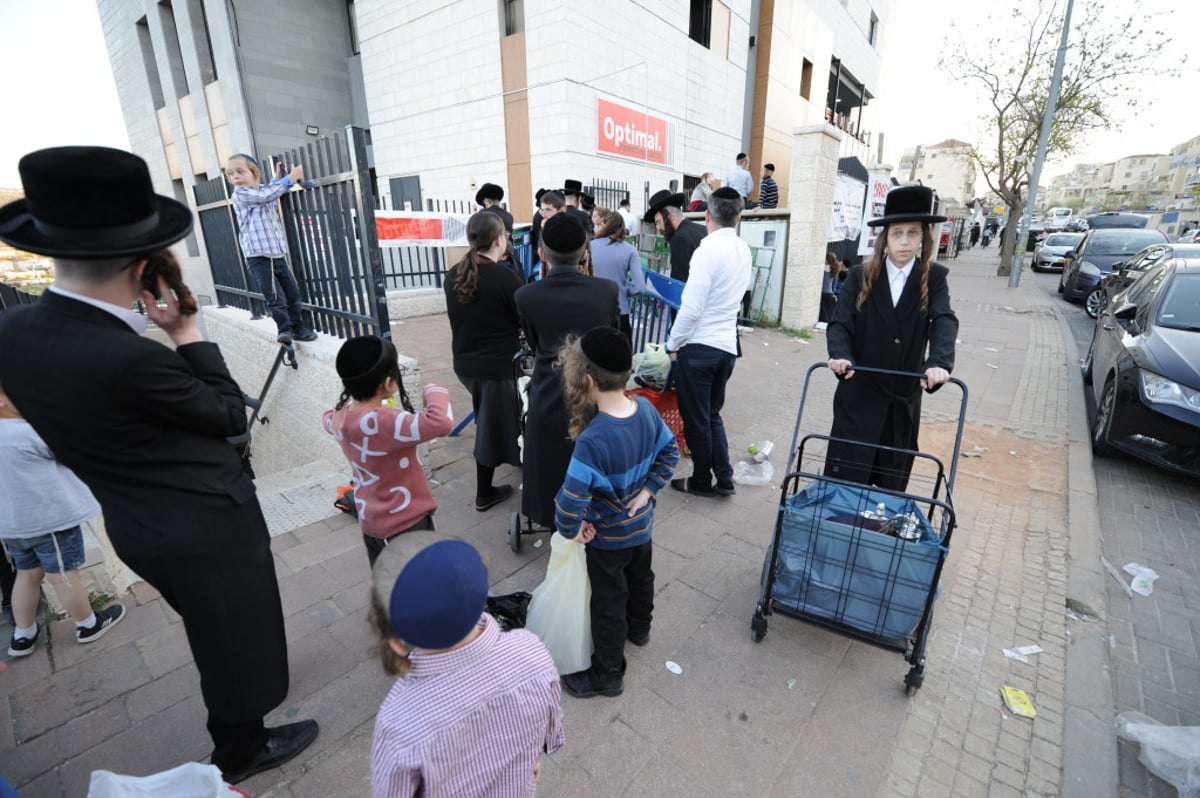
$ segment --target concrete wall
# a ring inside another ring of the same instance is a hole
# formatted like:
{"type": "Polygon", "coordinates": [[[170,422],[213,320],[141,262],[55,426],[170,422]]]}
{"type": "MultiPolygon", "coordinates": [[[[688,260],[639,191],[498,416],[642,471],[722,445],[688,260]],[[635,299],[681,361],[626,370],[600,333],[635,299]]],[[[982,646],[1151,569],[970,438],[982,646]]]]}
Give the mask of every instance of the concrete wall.
{"type": "Polygon", "coordinates": [[[796,129],[794,133],[793,167],[791,181],[792,196],[790,237],[781,318],[781,325],[798,328],[812,326],[818,319],[821,282],[825,259],[826,244],[840,144],[844,134],[830,125],[820,124],[796,129]]]}

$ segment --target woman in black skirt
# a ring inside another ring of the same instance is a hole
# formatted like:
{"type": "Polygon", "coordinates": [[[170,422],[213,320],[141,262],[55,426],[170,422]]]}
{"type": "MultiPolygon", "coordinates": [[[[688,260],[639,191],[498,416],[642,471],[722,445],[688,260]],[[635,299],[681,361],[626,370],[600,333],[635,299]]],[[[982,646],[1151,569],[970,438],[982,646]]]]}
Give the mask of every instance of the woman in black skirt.
{"type": "Polygon", "coordinates": [[[503,222],[494,213],[478,212],[468,220],[467,235],[470,250],[463,260],[450,269],[444,282],[448,315],[452,336],[453,367],[456,375],[471,394],[475,421],[474,455],[477,465],[476,510],[483,512],[503,502],[514,492],[511,485],[493,486],[494,470],[501,464],[521,465],[518,443],[520,406],[513,369],[513,358],[519,347],[520,318],[513,295],[523,283],[512,271],[496,263],[504,256],[507,240],[503,222]]]}

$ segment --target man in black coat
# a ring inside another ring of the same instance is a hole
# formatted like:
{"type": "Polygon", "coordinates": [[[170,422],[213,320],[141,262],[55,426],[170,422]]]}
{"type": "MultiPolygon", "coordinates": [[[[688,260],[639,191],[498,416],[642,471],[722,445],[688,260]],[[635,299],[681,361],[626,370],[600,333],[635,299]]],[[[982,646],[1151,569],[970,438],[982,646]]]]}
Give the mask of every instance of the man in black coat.
{"type": "Polygon", "coordinates": [[[834,396],[834,417],[830,437],[867,443],[829,442],[824,474],[831,477],[903,491],[907,485],[918,443],[922,389],[933,391],[948,380],[954,363],[958,321],[951,307],[946,267],[930,261],[936,249],[930,224],[946,221],[937,212],[936,194],[922,185],[894,188],[885,199],[885,215],[867,224],[886,227],[876,240],[874,255],[863,265],[851,268],[826,333],[830,369],[841,378],[834,396]],[[922,374],[921,379],[854,371],[856,365],[922,374]],[[904,452],[885,451],[878,446],[896,447],[904,452]]]}
{"type": "Polygon", "coordinates": [[[584,195],[581,181],[568,179],[564,181],[564,187],[561,192],[566,203],[566,213],[575,218],[582,224],[589,237],[594,233],[594,224],[591,213],[583,209],[584,195]]]}
{"type": "Polygon", "coordinates": [[[214,746],[212,761],[231,783],[284,763],[310,744],[319,731],[312,719],[267,729],[262,718],[288,694],[288,668],[283,616],[266,525],[241,459],[225,438],[245,432],[247,423],[242,391],[231,377],[216,345],[204,341],[197,316],[180,309],[187,289],[172,291],[164,277],[146,275],[147,257],[184,237],[192,228],[191,211],[181,203],[154,194],[146,164],[130,153],[99,147],[63,147],[31,153],[19,163],[26,197],[0,209],[0,239],[19,249],[55,257],[56,281],[37,304],[0,313],[0,384],[56,456],[86,483],[101,504],[109,537],[118,556],[153,587],[181,617],[196,664],[214,746]],[[140,298],[150,319],[173,340],[174,350],[140,335],[147,321],[129,307],[140,298]],[[163,298],[158,304],[146,285],[163,298]]]}
{"type": "Polygon", "coordinates": [[[568,437],[569,412],[565,405],[562,382],[554,363],[566,336],[582,334],[598,325],[619,328],[618,290],[614,282],[582,275],[577,267],[588,240],[587,233],[577,219],[564,213],[557,213],[546,218],[543,224],[539,256],[550,270],[540,281],[522,287],[516,294],[516,302],[528,343],[535,353],[534,369],[529,389],[529,407],[524,432],[522,512],[536,524],[546,528],[553,528],[555,511],[554,499],[563,482],[573,449],[573,443],[568,437]]]}
{"type": "Polygon", "coordinates": [[[690,272],[690,263],[693,254],[707,233],[706,227],[702,224],[684,218],[681,213],[685,203],[685,195],[665,189],[652,195],[643,222],[653,223],[659,233],[663,235],[669,247],[670,276],[674,279],[686,282],[690,272]]]}

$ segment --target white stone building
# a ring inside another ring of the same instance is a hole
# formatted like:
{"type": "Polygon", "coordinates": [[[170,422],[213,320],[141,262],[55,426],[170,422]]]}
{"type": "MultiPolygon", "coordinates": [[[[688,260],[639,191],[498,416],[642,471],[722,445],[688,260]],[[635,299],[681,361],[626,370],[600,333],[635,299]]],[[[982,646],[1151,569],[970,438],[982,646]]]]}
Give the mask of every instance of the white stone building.
{"type": "Polygon", "coordinates": [[[903,153],[897,175],[900,180],[920,180],[923,185],[934,188],[945,203],[955,201],[961,205],[966,205],[979,196],[977,167],[971,156],[974,148],[969,143],[954,139],[948,139],[933,145],[908,149],[903,153]]]}

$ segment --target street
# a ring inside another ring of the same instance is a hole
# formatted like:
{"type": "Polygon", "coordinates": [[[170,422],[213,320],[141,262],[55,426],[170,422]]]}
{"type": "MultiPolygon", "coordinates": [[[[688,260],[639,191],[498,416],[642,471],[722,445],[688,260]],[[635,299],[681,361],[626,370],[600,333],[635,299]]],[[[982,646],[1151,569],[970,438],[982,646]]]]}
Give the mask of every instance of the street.
{"type": "MultiPolygon", "coordinates": [[[[1133,458],[1094,458],[1098,505],[1104,557],[1119,569],[1131,561],[1152,568],[1159,574],[1152,596],[1128,595],[1112,578],[1107,582],[1108,614],[1116,712],[1137,710],[1167,725],[1200,726],[1200,517],[1200,494],[1194,481],[1170,473],[1133,458]]],[[[1137,760],[1137,746],[1121,743],[1119,764],[1122,796],[1175,796],[1176,789],[1149,774],[1137,760]]],[[[1087,352],[1094,324],[1081,307],[1058,300],[1057,312],[1066,319],[1080,356],[1087,352]]],[[[1027,274],[1021,278],[1036,281],[1050,296],[1057,297],[1058,273],[1027,274]]],[[[1079,369],[1072,369],[1067,379],[1080,379],[1079,369]]]]}

